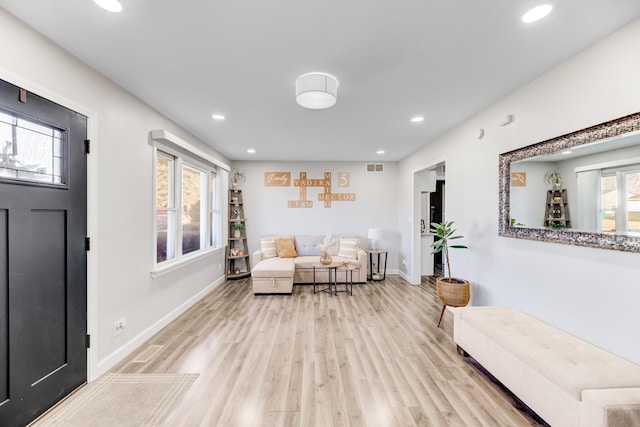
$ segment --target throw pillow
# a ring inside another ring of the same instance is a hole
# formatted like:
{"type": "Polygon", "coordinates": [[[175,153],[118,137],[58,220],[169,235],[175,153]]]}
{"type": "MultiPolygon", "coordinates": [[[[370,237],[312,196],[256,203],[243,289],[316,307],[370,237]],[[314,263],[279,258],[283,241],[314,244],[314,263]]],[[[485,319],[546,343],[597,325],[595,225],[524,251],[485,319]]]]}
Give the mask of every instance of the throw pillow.
{"type": "Polygon", "coordinates": [[[263,259],[273,258],[278,256],[276,248],[275,241],[273,238],[264,238],[259,240],[261,247],[263,259]]]}
{"type": "Polygon", "coordinates": [[[278,257],[283,258],[293,258],[297,256],[297,253],[295,249],[294,239],[291,235],[291,237],[284,237],[275,239],[275,244],[277,252],[278,257]]]}
{"type": "Polygon", "coordinates": [[[356,259],[360,240],[356,238],[341,238],[339,243],[339,247],[338,256],[340,257],[356,259]]]}

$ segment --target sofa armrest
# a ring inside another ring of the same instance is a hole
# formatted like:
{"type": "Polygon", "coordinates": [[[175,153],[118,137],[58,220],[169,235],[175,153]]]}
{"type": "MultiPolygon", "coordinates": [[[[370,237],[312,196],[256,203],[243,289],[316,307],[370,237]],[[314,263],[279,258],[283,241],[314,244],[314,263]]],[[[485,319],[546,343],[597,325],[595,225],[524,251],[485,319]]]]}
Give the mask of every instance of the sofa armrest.
{"type": "Polygon", "coordinates": [[[263,258],[263,254],[261,249],[257,249],[257,250],[253,252],[252,257],[252,265],[255,267],[263,258]]]}

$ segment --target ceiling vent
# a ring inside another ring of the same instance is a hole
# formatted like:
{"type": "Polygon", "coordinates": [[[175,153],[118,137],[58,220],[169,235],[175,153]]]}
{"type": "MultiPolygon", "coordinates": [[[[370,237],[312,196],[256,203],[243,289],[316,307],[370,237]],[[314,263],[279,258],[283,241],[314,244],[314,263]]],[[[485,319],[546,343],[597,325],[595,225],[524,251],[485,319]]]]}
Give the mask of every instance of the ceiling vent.
{"type": "Polygon", "coordinates": [[[384,172],[384,164],[367,164],[366,167],[367,172],[370,173],[380,173],[384,172]]]}

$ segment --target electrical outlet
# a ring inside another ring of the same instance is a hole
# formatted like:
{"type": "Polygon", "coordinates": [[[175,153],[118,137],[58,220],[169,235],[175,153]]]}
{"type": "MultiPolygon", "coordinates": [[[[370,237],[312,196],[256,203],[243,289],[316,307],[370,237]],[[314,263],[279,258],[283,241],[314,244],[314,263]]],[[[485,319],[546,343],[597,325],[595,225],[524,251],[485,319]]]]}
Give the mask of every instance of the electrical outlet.
{"type": "Polygon", "coordinates": [[[123,329],[127,328],[127,321],[125,317],[121,317],[121,318],[115,321],[114,324],[114,336],[119,336],[123,329]]]}
{"type": "Polygon", "coordinates": [[[223,264],[219,263],[219,271],[223,270],[222,269],[222,265],[223,264]]]}

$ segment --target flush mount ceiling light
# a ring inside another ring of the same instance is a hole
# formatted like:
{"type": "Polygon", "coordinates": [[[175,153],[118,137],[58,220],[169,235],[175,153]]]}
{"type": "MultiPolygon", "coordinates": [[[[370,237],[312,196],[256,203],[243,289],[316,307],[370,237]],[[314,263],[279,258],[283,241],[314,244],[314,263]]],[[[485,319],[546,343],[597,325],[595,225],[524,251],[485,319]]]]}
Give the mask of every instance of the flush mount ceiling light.
{"type": "Polygon", "coordinates": [[[255,154],[256,152],[256,150],[252,148],[250,148],[246,150],[247,152],[247,153],[251,154],[255,154]]]}
{"type": "Polygon", "coordinates": [[[225,120],[225,116],[220,114],[212,114],[212,118],[215,120],[225,120]]]}
{"type": "Polygon", "coordinates": [[[424,117],[422,116],[415,116],[411,118],[411,122],[416,123],[424,121],[424,117]]]}
{"type": "Polygon", "coordinates": [[[522,16],[522,22],[529,23],[537,21],[543,18],[549,14],[552,9],[552,5],[548,4],[544,4],[535,7],[531,9],[522,16]]]}
{"type": "Polygon", "coordinates": [[[97,5],[106,10],[112,12],[121,12],[122,10],[122,6],[118,0],[93,0],[97,5]]]}
{"type": "Polygon", "coordinates": [[[295,82],[296,96],[296,102],[302,107],[310,109],[324,109],[334,106],[337,100],[337,90],[339,83],[335,77],[329,74],[320,72],[313,72],[304,74],[298,77],[295,82]]]}
{"type": "Polygon", "coordinates": [[[385,154],[385,150],[379,150],[375,152],[377,153],[375,154],[381,155],[385,154]]]}

